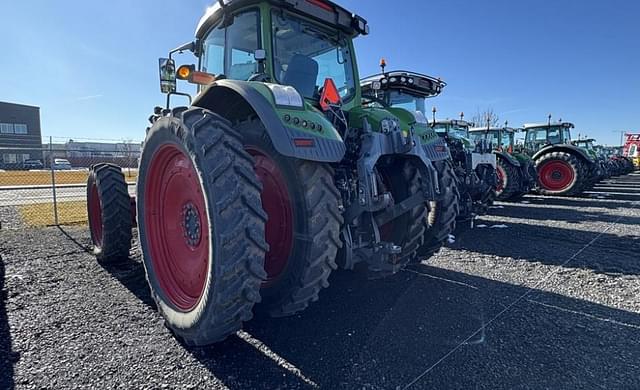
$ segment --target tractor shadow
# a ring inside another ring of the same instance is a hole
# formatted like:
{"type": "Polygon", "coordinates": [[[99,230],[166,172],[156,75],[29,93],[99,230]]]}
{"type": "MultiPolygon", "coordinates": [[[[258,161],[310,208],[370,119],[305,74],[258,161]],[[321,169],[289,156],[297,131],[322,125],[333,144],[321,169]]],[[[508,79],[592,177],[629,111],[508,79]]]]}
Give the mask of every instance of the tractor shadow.
{"type": "MultiPolygon", "coordinates": [[[[534,207],[527,207],[527,204],[513,203],[506,203],[500,203],[504,208],[491,208],[489,212],[491,216],[507,217],[511,218],[528,219],[544,221],[552,220],[578,224],[588,222],[612,222],[618,219],[619,216],[597,211],[586,211],[578,209],[573,209],[557,207],[546,207],[542,208],[534,207]]],[[[624,216],[618,223],[636,226],[640,225],[640,217],[628,216],[624,216]]]]}
{"type": "Polygon", "coordinates": [[[0,252],[0,388],[5,389],[12,389],[15,387],[14,378],[14,370],[13,366],[19,357],[18,353],[12,351],[12,341],[8,319],[7,309],[8,293],[4,288],[5,280],[5,265],[0,252]]]}
{"type": "Polygon", "coordinates": [[[549,196],[529,195],[524,198],[524,202],[513,202],[516,204],[528,204],[526,203],[550,206],[562,206],[573,207],[581,209],[586,208],[593,208],[616,209],[627,208],[630,206],[630,202],[620,198],[620,200],[607,197],[600,199],[589,196],[577,197],[559,197],[549,196]]]}
{"type": "Polygon", "coordinates": [[[638,383],[640,369],[633,363],[640,358],[640,351],[634,344],[640,341],[640,315],[568,297],[424,265],[419,265],[387,279],[371,281],[351,272],[339,271],[332,275],[330,288],[322,292],[321,299],[299,315],[277,319],[259,317],[246,324],[245,331],[260,347],[253,345],[243,337],[235,337],[211,347],[192,349],[192,354],[228,387],[233,388],[382,388],[404,387],[453,350],[452,355],[416,383],[416,388],[513,388],[535,383],[554,388],[567,386],[567,379],[563,372],[573,372],[576,378],[588,378],[590,386],[605,386],[612,380],[624,384],[638,383]],[[495,316],[517,299],[519,303],[494,321],[495,316]],[[606,367],[625,366],[611,374],[606,367]],[[592,342],[595,336],[604,338],[599,343],[592,342]],[[557,348],[549,352],[547,345],[553,345],[557,348]]]}
{"type": "MultiPolygon", "coordinates": [[[[134,228],[132,247],[129,257],[120,261],[112,263],[98,263],[102,268],[110,274],[152,310],[156,310],[156,306],[151,295],[146,279],[144,268],[137,247],[137,233],[134,228]]],[[[86,231],[74,229],[65,229],[63,225],[57,227],[65,237],[79,248],[92,256],[90,240],[86,231]]]]}
{"type": "MultiPolygon", "coordinates": [[[[337,271],[330,277],[331,286],[321,292],[320,300],[298,315],[285,318],[257,316],[246,324],[243,331],[218,344],[201,348],[183,347],[218,380],[231,389],[264,388],[393,388],[407,385],[444,357],[448,357],[416,382],[415,388],[513,388],[535,383],[551,388],[592,386],[613,387],[618,384],[639,386],[640,370],[633,362],[640,360],[640,315],[560,295],[426,265],[421,264],[388,278],[371,281],[358,272],[337,271]],[[572,372],[575,378],[587,378],[588,382],[567,384],[566,372],[572,372]],[[494,317],[508,307],[512,308],[497,319],[494,317]]],[[[102,266],[151,309],[155,311],[139,258],[133,252],[129,262],[102,266]]],[[[78,233],[71,234],[81,246],[86,240],[78,233]]]]}
{"type": "MultiPolygon", "coordinates": [[[[504,257],[531,262],[537,262],[548,265],[587,269],[600,273],[632,275],[640,275],[640,264],[637,260],[637,255],[640,251],[640,235],[620,235],[595,231],[577,230],[549,226],[531,225],[524,223],[510,223],[506,229],[479,228],[462,230],[457,233],[455,243],[449,246],[454,249],[459,249],[486,255],[504,257]],[[596,241],[568,263],[564,263],[597,237],[596,241]]],[[[629,224],[636,221],[626,220],[624,216],[619,222],[629,224]]]]}

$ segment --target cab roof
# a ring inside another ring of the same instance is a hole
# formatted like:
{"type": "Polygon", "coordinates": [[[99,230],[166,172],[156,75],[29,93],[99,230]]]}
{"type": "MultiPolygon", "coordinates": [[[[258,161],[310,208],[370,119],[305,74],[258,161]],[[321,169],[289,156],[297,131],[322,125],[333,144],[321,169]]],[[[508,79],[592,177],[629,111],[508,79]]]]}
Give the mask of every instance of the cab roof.
{"type": "Polygon", "coordinates": [[[516,133],[517,129],[510,127],[488,127],[490,128],[484,127],[473,127],[468,130],[471,132],[476,132],[487,131],[491,132],[498,131],[504,131],[512,133],[516,133]]]}
{"type": "Polygon", "coordinates": [[[569,122],[557,122],[555,123],[550,123],[552,124],[544,123],[532,123],[524,124],[523,127],[524,130],[536,128],[557,127],[564,127],[573,128],[575,127],[573,123],[569,122]]]}
{"type": "Polygon", "coordinates": [[[465,127],[469,127],[473,124],[464,120],[455,119],[451,120],[452,119],[448,119],[444,120],[440,120],[432,121],[428,122],[433,126],[438,125],[456,125],[465,127]]]}
{"type": "Polygon", "coordinates": [[[225,12],[229,12],[245,6],[267,2],[275,6],[295,11],[306,16],[316,20],[321,23],[331,25],[342,30],[346,33],[354,37],[361,33],[365,35],[368,33],[368,26],[365,19],[328,0],[219,0],[211,6],[208,7],[198,24],[195,33],[196,38],[202,38],[208,32],[210,28],[220,20],[225,12]],[[360,32],[357,27],[360,21],[364,27],[360,32]]]}
{"type": "Polygon", "coordinates": [[[381,73],[363,78],[360,82],[363,89],[372,89],[373,82],[380,82],[381,90],[402,90],[410,94],[422,97],[428,97],[437,96],[447,84],[438,78],[410,71],[398,70],[381,73]]]}

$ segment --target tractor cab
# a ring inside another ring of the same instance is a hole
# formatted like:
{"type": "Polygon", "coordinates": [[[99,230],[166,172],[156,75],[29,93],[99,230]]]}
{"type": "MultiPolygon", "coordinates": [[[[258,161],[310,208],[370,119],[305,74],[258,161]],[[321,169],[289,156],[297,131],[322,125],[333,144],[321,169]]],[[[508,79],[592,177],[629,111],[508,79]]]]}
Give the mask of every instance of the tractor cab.
{"type": "MultiPolygon", "coordinates": [[[[262,83],[257,93],[271,96],[278,107],[286,110],[321,109],[321,98],[326,98],[332,103],[340,103],[343,109],[348,109],[359,103],[359,92],[358,75],[352,41],[355,36],[368,34],[369,28],[366,20],[329,1],[322,0],[294,2],[235,0],[222,0],[207,9],[197,26],[194,40],[171,51],[168,57],[160,59],[163,91],[170,95],[188,95],[175,89],[175,80],[167,69],[176,68],[173,54],[191,51],[197,58],[197,64],[179,66],[174,74],[176,78],[198,84],[198,94],[194,100],[194,105],[206,98],[202,96],[211,84],[225,80],[262,83]],[[326,87],[326,80],[330,80],[330,88],[326,87]]],[[[301,118],[296,125],[303,124],[301,118]]]]}
{"type": "Polygon", "coordinates": [[[525,124],[523,128],[525,132],[525,148],[535,152],[548,145],[554,145],[571,144],[571,129],[575,127],[572,123],[566,122],[560,122],[562,123],[536,124],[525,124]]]}
{"type": "Polygon", "coordinates": [[[483,139],[491,143],[497,151],[505,151],[508,153],[512,153],[515,145],[515,129],[510,127],[504,126],[506,127],[487,127],[489,128],[476,127],[469,129],[470,137],[475,143],[483,139]]]}

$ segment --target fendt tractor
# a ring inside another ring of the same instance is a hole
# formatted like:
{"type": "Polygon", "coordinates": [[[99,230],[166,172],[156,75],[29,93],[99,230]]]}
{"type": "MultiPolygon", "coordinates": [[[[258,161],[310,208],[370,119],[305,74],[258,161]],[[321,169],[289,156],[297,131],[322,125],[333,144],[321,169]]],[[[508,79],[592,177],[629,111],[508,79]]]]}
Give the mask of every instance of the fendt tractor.
{"type": "Polygon", "coordinates": [[[524,150],[535,162],[538,175],[538,190],[541,194],[550,195],[560,195],[571,196],[579,194],[593,186],[598,176],[599,167],[594,159],[582,149],[577,147],[571,143],[570,129],[574,127],[573,123],[563,122],[551,123],[551,115],[547,124],[525,124],[523,128],[525,135],[524,150]]]}
{"type": "Polygon", "coordinates": [[[451,151],[451,155],[457,178],[460,191],[460,215],[459,220],[473,220],[476,215],[485,215],[496,198],[496,192],[498,184],[496,157],[492,152],[493,146],[490,141],[482,140],[473,141],[469,135],[470,123],[464,120],[464,114],[460,113],[460,119],[435,120],[436,111],[435,106],[432,110],[433,118],[429,125],[447,142],[451,151]]]}
{"type": "Polygon", "coordinates": [[[498,182],[496,167],[497,163],[496,156],[493,152],[493,145],[490,141],[482,140],[474,142],[470,139],[469,130],[472,124],[464,120],[462,112],[460,119],[448,120],[435,120],[436,107],[432,108],[433,118],[429,125],[448,143],[451,153],[455,172],[457,177],[460,194],[460,205],[459,220],[472,220],[477,215],[485,215],[495,199],[498,182]]]}
{"type": "MultiPolygon", "coordinates": [[[[329,1],[251,0],[220,1],[208,9],[196,28],[195,40],[170,51],[168,58],[160,59],[161,90],[167,94],[166,108],[155,107],[141,155],[136,189],[135,206],[140,249],[151,293],[167,326],[189,345],[206,345],[226,338],[253,316],[253,306],[275,316],[290,315],[307,307],[328,284],[329,275],[339,264],[348,269],[363,266],[374,276],[390,275],[415,259],[424,241],[429,205],[452,193],[447,182],[440,180],[433,162],[446,160],[450,155],[431,130],[418,135],[413,126],[422,120],[414,112],[363,106],[352,38],[369,33],[366,20],[329,1]],[[173,54],[191,51],[198,65],[176,66],[173,54]],[[198,92],[194,98],[176,89],[177,79],[197,84],[198,92]],[[170,107],[177,94],[190,102],[188,107],[170,107]]],[[[104,262],[128,256],[132,233],[131,203],[121,171],[117,166],[102,164],[92,167],[88,184],[88,212],[95,255],[104,262]]]]}
{"type": "Polygon", "coordinates": [[[595,139],[591,138],[579,138],[571,143],[582,149],[594,159],[600,168],[598,172],[601,175],[596,179],[599,181],[611,177],[610,167],[607,163],[607,158],[602,154],[597,151],[595,145],[595,139]]]}
{"type": "Polygon", "coordinates": [[[498,180],[496,191],[496,198],[503,201],[510,200],[516,200],[521,198],[535,188],[537,181],[537,175],[534,164],[530,157],[524,153],[518,151],[515,145],[515,135],[516,129],[508,127],[506,122],[503,127],[493,127],[489,125],[485,127],[477,127],[469,129],[472,140],[477,141],[484,139],[490,142],[494,145],[494,152],[497,157],[496,171],[498,180]]]}
{"type": "MultiPolygon", "coordinates": [[[[403,71],[395,71],[385,72],[386,63],[383,58],[381,62],[382,73],[364,78],[361,82],[363,105],[367,107],[386,109],[399,116],[407,116],[409,121],[414,117],[414,131],[423,141],[439,150],[445,150],[449,158],[449,149],[444,139],[440,138],[429,125],[425,115],[425,98],[437,96],[447,83],[433,77],[413,72],[403,71]]],[[[460,194],[458,188],[456,176],[451,159],[433,160],[439,177],[439,184],[442,195],[439,200],[433,201],[429,204],[428,221],[429,226],[425,235],[425,243],[419,251],[419,255],[427,257],[438,251],[454,230],[459,211],[459,204],[460,194]]]]}
{"type": "MultiPolygon", "coordinates": [[[[451,155],[450,162],[443,162],[439,170],[443,176],[449,176],[452,169],[455,176],[455,182],[458,188],[459,206],[457,221],[472,220],[475,215],[485,214],[495,198],[495,188],[497,181],[495,170],[496,159],[491,150],[491,145],[484,141],[474,143],[468,138],[469,123],[463,120],[435,121],[435,108],[433,108],[433,121],[428,124],[428,129],[435,132],[444,141],[443,146],[448,145],[451,155]]],[[[426,98],[437,96],[447,84],[441,80],[418,73],[403,70],[384,72],[386,64],[383,58],[381,65],[383,72],[361,80],[365,104],[396,108],[404,108],[412,111],[425,122],[426,98]],[[423,87],[434,83],[438,86],[435,92],[423,87]]],[[[448,226],[452,226],[447,222],[453,214],[452,210],[445,213],[446,217],[440,219],[448,226]]]]}

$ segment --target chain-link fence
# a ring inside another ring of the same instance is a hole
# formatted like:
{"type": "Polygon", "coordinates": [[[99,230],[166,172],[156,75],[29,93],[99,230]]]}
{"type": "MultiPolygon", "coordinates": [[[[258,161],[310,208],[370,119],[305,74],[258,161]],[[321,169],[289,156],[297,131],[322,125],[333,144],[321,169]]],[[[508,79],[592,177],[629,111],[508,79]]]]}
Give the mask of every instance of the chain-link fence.
{"type": "Polygon", "coordinates": [[[86,200],[86,185],[89,169],[92,165],[100,163],[112,163],[122,167],[125,179],[129,184],[129,192],[133,194],[141,148],[141,142],[100,142],[93,140],[72,140],[60,141],[52,137],[39,147],[0,147],[0,228],[21,228],[42,226],[87,223],[86,200]]]}

